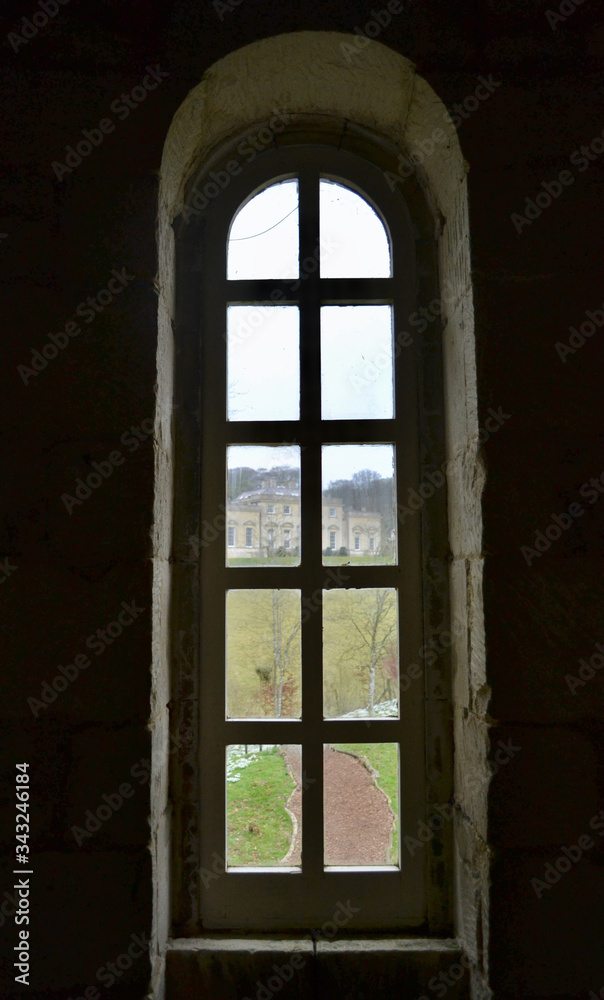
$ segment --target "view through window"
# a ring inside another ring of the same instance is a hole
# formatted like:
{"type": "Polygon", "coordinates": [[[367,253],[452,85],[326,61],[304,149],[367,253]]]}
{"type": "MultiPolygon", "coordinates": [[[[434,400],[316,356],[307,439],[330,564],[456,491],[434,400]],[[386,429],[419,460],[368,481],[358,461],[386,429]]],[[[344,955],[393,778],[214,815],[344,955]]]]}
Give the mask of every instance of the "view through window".
{"type": "MultiPolygon", "coordinates": [[[[407,656],[421,634],[418,534],[415,525],[401,535],[396,517],[398,481],[414,482],[417,466],[413,364],[396,356],[395,315],[413,283],[413,262],[392,239],[390,226],[369,195],[321,171],[318,161],[256,189],[232,214],[226,233],[225,276],[209,291],[214,316],[224,316],[225,339],[206,338],[206,426],[203,446],[202,494],[207,510],[224,509],[224,540],[202,552],[202,619],[212,624],[202,631],[202,740],[215,765],[205,768],[206,857],[215,844],[224,858],[225,880],[205,892],[207,921],[221,927],[225,912],[244,913],[239,879],[302,875],[302,882],[288,882],[288,892],[303,924],[313,905],[308,899],[311,886],[328,894],[347,891],[348,880],[332,888],[330,878],[386,876],[380,916],[366,916],[367,922],[392,921],[400,909],[401,877],[408,892],[417,887],[422,863],[401,856],[402,817],[422,809],[422,694],[417,688],[402,706],[398,687],[401,642],[407,656]]],[[[275,880],[261,883],[263,897],[284,908],[275,880]]]]}
{"type": "MultiPolygon", "coordinates": [[[[226,596],[227,718],[302,718],[301,591],[280,589],[228,589],[226,596]]],[[[323,697],[325,718],[398,717],[398,635],[397,592],[393,587],[327,589],[323,595],[323,697]]],[[[227,747],[227,864],[237,866],[300,864],[303,839],[300,788],[301,745],[229,745],[227,747]]],[[[321,513],[323,565],[382,565],[396,562],[395,477],[394,444],[323,444],[321,513]]],[[[300,445],[231,445],[227,450],[228,566],[297,566],[301,560],[300,445]]],[[[296,306],[230,304],[227,311],[228,421],[300,420],[300,308],[296,306]]],[[[392,305],[322,305],[321,310],[321,415],[324,421],[394,418],[392,305]]],[[[398,864],[398,748],[395,743],[335,744],[325,746],[325,772],[340,773],[351,793],[368,795],[365,807],[380,815],[374,851],[365,850],[366,826],[375,819],[350,808],[339,821],[356,830],[356,838],[346,831],[347,848],[334,844],[328,815],[338,804],[325,783],[325,864],[398,864]]],[[[230,279],[287,278],[298,274],[298,183],[289,180],[272,185],[249,201],[235,217],[230,232],[227,266],[230,279]]],[[[372,207],[357,194],[338,183],[320,181],[321,276],[328,277],[390,277],[390,243],[383,224],[372,207]]]]}

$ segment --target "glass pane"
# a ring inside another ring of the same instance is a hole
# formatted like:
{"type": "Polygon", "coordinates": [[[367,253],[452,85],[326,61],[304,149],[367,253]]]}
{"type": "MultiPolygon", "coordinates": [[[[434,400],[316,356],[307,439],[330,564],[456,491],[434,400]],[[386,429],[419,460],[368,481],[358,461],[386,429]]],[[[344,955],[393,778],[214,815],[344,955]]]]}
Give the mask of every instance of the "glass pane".
{"type": "Polygon", "coordinates": [[[273,718],[300,718],[301,706],[301,625],[300,592],[296,590],[245,589],[228,591],[226,598],[226,663],[227,719],[273,718]]]}
{"type": "Polygon", "coordinates": [[[388,305],[364,306],[326,306],[321,308],[321,359],[322,419],[390,419],[394,417],[393,350],[392,306],[388,305]]]}
{"type": "Polygon", "coordinates": [[[227,566],[254,565],[284,566],[300,564],[300,447],[295,445],[271,446],[234,445],[227,448],[226,561],[227,566]]]}
{"type": "Polygon", "coordinates": [[[234,217],[229,235],[227,262],[227,279],[284,279],[298,276],[299,262],[298,209],[298,180],[287,180],[272,185],[250,199],[234,217]]]}
{"type": "Polygon", "coordinates": [[[321,245],[320,268],[321,277],[331,278],[348,277],[387,277],[391,275],[391,264],[389,239],[383,223],[373,208],[360,195],[338,183],[322,180],[320,184],[320,241],[321,245]]]}
{"type": "Polygon", "coordinates": [[[228,391],[227,416],[230,421],[251,420],[297,420],[299,416],[299,308],[294,306],[267,306],[244,305],[227,307],[227,369],[228,391]]]}
{"type": "Polygon", "coordinates": [[[392,743],[328,744],[324,750],[324,820],[325,865],[372,867],[370,866],[399,865],[399,759],[398,744],[392,743]]]}
{"type": "Polygon", "coordinates": [[[334,588],[323,592],[323,685],[325,718],[353,719],[364,718],[398,718],[398,622],[397,591],[391,588],[344,589],[334,588]]]}
{"type": "Polygon", "coordinates": [[[301,747],[290,745],[231,745],[226,748],[227,856],[227,867],[295,867],[301,864],[301,747]]]}
{"type": "Polygon", "coordinates": [[[322,481],[323,485],[322,518],[323,565],[341,565],[347,563],[363,565],[396,565],[396,499],[394,469],[394,447],[391,443],[365,445],[325,445],[322,450],[322,481]]]}

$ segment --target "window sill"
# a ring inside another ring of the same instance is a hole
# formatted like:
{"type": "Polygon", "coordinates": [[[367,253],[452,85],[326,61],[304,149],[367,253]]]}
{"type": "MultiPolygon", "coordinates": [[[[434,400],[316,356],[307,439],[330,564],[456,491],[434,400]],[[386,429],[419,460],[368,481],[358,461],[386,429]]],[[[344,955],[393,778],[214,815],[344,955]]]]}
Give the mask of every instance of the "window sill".
{"type": "Polygon", "coordinates": [[[198,1000],[272,1000],[283,988],[288,1000],[312,997],[316,1000],[338,997],[342,1000],[375,1000],[377,990],[381,1000],[398,999],[421,1000],[423,994],[441,996],[446,989],[447,1000],[466,1000],[469,996],[469,963],[456,939],[416,939],[357,935],[349,937],[340,934],[337,940],[326,940],[318,930],[315,942],[310,935],[300,936],[250,934],[250,936],[218,935],[192,939],[175,939],[168,942],[166,953],[166,1000],[184,1000],[194,996],[198,1000]]]}

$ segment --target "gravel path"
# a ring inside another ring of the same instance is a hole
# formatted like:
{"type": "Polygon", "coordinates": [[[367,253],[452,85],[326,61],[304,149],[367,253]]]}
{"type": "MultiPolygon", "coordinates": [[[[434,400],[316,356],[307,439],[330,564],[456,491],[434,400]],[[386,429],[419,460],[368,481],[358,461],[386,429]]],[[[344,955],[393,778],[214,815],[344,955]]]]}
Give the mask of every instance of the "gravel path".
{"type": "MultiPolygon", "coordinates": [[[[327,747],[324,753],[324,784],[327,807],[325,835],[325,858],[328,865],[381,865],[390,863],[389,852],[395,817],[385,794],[377,788],[369,770],[355,756],[327,747]]],[[[297,787],[286,804],[294,825],[295,836],[289,851],[282,863],[294,866],[301,864],[301,812],[302,800],[301,777],[301,759],[298,747],[283,746],[283,755],[297,787]]]]}

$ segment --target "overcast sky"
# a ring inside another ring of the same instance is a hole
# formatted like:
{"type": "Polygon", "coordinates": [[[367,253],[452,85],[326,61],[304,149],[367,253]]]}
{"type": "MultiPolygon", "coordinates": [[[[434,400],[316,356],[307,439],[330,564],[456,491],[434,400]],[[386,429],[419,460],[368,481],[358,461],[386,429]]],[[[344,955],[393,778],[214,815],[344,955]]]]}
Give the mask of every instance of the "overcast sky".
{"type": "MultiPolygon", "coordinates": [[[[377,472],[383,478],[390,478],[393,474],[393,445],[378,444],[374,445],[353,445],[323,446],[323,489],[332,481],[340,479],[351,479],[354,473],[367,469],[377,472]]],[[[299,449],[295,446],[274,446],[235,445],[228,448],[228,461],[229,469],[246,466],[255,469],[269,469],[283,466],[299,469],[299,449]]]]}
{"type": "MultiPolygon", "coordinates": [[[[228,310],[228,420],[297,420],[299,416],[299,312],[297,306],[232,306],[228,310]]],[[[323,306],[322,311],[322,419],[350,419],[391,418],[393,414],[392,315],[390,306],[323,306]]],[[[289,180],[273,185],[252,198],[236,216],[230,232],[228,278],[296,278],[298,274],[298,181],[289,180]]],[[[321,275],[327,277],[385,276],[391,274],[388,236],[375,210],[355,192],[329,181],[320,181],[321,275]]],[[[353,478],[354,473],[367,468],[386,478],[393,476],[392,445],[346,445],[324,449],[323,470],[324,489],[332,480],[353,478]]],[[[237,446],[229,448],[229,467],[247,466],[261,470],[280,466],[299,467],[299,450],[288,447],[237,446]]]]}

